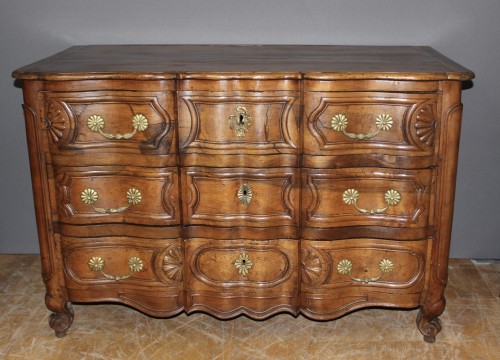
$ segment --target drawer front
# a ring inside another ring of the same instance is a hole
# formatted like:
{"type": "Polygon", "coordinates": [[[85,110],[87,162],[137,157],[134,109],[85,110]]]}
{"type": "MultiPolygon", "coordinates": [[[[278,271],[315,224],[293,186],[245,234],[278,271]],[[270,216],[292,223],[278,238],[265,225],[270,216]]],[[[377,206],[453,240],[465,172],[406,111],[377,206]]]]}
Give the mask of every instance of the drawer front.
{"type": "Polygon", "coordinates": [[[47,133],[50,150],[54,155],[55,162],[65,165],[65,155],[89,155],[96,165],[106,160],[101,156],[104,152],[108,158],[111,151],[114,155],[113,160],[118,163],[130,164],[136,160],[135,155],[162,155],[175,152],[174,131],[174,122],[172,121],[174,93],[170,91],[143,92],[133,91],[84,91],[82,92],[52,92],[44,93],[44,110],[45,128],[47,133]]]}
{"type": "Polygon", "coordinates": [[[224,318],[230,317],[243,313],[258,317],[265,317],[280,311],[295,312],[298,287],[298,277],[297,273],[298,261],[298,240],[280,240],[258,241],[243,240],[215,241],[204,239],[191,239],[185,241],[186,261],[190,269],[186,275],[187,297],[187,305],[188,311],[212,309],[215,315],[224,318]]]}
{"type": "Polygon", "coordinates": [[[360,307],[381,305],[399,307],[410,307],[418,305],[420,292],[423,288],[427,266],[426,254],[431,244],[431,240],[424,240],[400,243],[393,241],[364,238],[360,239],[342,240],[333,242],[321,241],[303,241],[301,249],[301,280],[302,302],[303,311],[309,316],[320,319],[333,318],[360,307]]]}
{"type": "Polygon", "coordinates": [[[167,240],[158,240],[138,238],[116,237],[91,238],[83,239],[79,238],[63,237],[61,240],[66,284],[72,301],[117,301],[137,306],[147,313],[154,315],[164,315],[171,314],[181,311],[183,307],[183,253],[181,240],[177,239],[167,240]]]}
{"type": "Polygon", "coordinates": [[[191,225],[244,226],[262,227],[273,226],[298,226],[298,209],[299,199],[297,170],[288,168],[278,169],[239,169],[218,169],[182,168],[183,183],[184,215],[185,223],[191,225]]]}
{"type": "Polygon", "coordinates": [[[178,199],[178,180],[177,169],[173,168],[157,169],[131,168],[124,170],[120,167],[94,168],[64,168],[56,169],[56,180],[59,215],[59,220],[64,223],[73,224],[122,223],[150,225],[175,225],[180,223],[180,215],[178,199]]]}
{"type": "Polygon", "coordinates": [[[184,163],[188,165],[223,166],[263,166],[254,164],[254,159],[243,157],[250,154],[271,155],[289,154],[280,159],[280,166],[296,166],[299,149],[298,120],[299,96],[297,92],[229,93],[203,93],[181,92],[178,99],[179,113],[179,125],[180,151],[185,159],[184,163]],[[216,158],[212,155],[221,155],[221,158],[216,158]]]}
{"type": "Polygon", "coordinates": [[[432,225],[432,212],[434,200],[434,182],[435,174],[433,169],[417,170],[396,170],[376,168],[350,168],[352,169],[322,170],[305,169],[302,174],[304,187],[302,203],[304,207],[304,225],[312,227],[372,226],[407,228],[424,228],[432,225]]]}
{"type": "Polygon", "coordinates": [[[327,166],[342,167],[354,162],[361,166],[418,167],[428,167],[435,164],[439,127],[438,95],[434,93],[427,94],[374,92],[321,92],[317,93],[305,93],[305,103],[306,125],[304,129],[305,166],[323,167],[327,166]],[[316,156],[328,156],[333,158],[314,157],[316,156]]]}

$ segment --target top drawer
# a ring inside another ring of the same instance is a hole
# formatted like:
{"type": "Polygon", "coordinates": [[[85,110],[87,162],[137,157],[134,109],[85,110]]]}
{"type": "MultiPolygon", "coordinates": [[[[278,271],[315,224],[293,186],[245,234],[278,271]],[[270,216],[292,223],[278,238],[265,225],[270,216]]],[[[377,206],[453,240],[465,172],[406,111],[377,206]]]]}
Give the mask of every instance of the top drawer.
{"type": "MultiPolygon", "coordinates": [[[[304,132],[304,165],[312,167],[345,167],[354,164],[358,166],[379,166],[413,168],[424,168],[436,164],[440,109],[438,93],[401,92],[385,91],[347,91],[343,88],[342,91],[318,92],[305,92],[305,114],[306,122],[304,132]]],[[[359,86],[351,82],[351,88],[357,90],[359,86]]]]}
{"type": "Polygon", "coordinates": [[[148,163],[152,166],[167,166],[175,164],[174,124],[172,117],[174,113],[174,96],[172,91],[110,91],[44,92],[43,115],[52,161],[58,165],[70,165],[75,162],[73,157],[77,152],[81,165],[101,165],[116,164],[139,165],[144,163],[144,156],[148,157],[148,163]]]}
{"type": "MultiPolygon", "coordinates": [[[[180,86],[194,90],[181,90],[178,95],[179,133],[180,153],[184,165],[198,165],[228,167],[296,166],[298,162],[299,147],[299,92],[287,83],[283,84],[282,90],[269,90],[269,83],[265,86],[258,82],[249,80],[231,81],[220,80],[206,83],[200,81],[193,83],[188,81],[180,86]]],[[[292,85],[296,85],[297,81],[291,81],[292,85]]]]}

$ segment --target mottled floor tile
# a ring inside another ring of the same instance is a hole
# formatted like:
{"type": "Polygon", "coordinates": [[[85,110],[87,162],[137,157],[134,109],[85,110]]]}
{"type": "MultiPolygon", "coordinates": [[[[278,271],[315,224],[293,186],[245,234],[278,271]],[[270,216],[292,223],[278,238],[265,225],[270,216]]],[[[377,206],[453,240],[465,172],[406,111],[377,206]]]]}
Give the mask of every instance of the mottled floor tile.
{"type": "Polygon", "coordinates": [[[70,360],[91,359],[117,360],[122,359],[152,360],[157,359],[222,360],[257,359],[261,360],[358,359],[461,359],[496,359],[500,348],[500,300],[496,295],[498,266],[472,264],[469,260],[450,261],[449,285],[446,290],[447,306],[442,316],[443,328],[434,344],[425,343],[415,324],[417,310],[398,310],[368,309],[355,312],[334,321],[320,322],[312,321],[300,316],[296,318],[286,314],[278,315],[264,321],[254,321],[244,317],[222,321],[205,314],[180,315],[167,320],[151,318],[126,306],[95,304],[74,304],[75,319],[67,337],[58,340],[48,325],[48,312],[44,303],[44,289],[40,279],[39,256],[12,255],[0,255],[0,319],[2,326],[0,333],[0,359],[70,360]],[[6,267],[16,267],[12,272],[5,271],[6,267]]]}

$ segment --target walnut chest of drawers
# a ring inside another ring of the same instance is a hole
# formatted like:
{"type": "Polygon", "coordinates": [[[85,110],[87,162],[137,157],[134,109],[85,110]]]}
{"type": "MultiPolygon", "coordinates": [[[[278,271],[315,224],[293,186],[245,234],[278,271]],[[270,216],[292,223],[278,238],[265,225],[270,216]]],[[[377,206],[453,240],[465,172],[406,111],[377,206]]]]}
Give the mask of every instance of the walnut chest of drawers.
{"type": "Polygon", "coordinates": [[[53,312],[48,323],[62,337],[73,322],[72,302],[115,302],[127,304],[152,316],[167,317],[183,312],[202,311],[224,319],[243,314],[258,320],[282,312],[323,320],[333,319],[357,309],[372,306],[421,309],[416,323],[427,341],[433,341],[441,326],[438,317],[446,307],[443,293],[446,283],[461,116],[461,82],[475,75],[428,47],[282,46],[164,46],[78,46],[13,72],[13,76],[22,80],[25,117],[47,307],[53,312]]]}

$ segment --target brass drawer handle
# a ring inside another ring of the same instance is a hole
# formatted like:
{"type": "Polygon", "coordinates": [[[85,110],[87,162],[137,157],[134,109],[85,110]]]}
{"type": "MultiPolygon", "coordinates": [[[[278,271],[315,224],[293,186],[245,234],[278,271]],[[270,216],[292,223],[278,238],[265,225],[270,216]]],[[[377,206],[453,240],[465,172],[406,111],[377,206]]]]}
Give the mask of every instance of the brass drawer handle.
{"type": "Polygon", "coordinates": [[[253,266],[253,262],[249,259],[248,255],[244,252],[239,255],[239,258],[235,261],[234,265],[238,270],[240,274],[246,277],[249,271],[252,267],[253,266]]]}
{"type": "Polygon", "coordinates": [[[101,130],[105,127],[105,121],[103,117],[95,114],[90,116],[87,120],[87,126],[90,130],[94,132],[98,132],[104,137],[108,139],[114,139],[118,140],[125,139],[130,139],[135,135],[137,131],[145,131],[148,127],[148,119],[142,114],[135,114],[132,119],[133,132],[125,134],[113,134],[105,133],[101,130]]]}
{"type": "Polygon", "coordinates": [[[352,139],[363,140],[372,138],[379,134],[382,131],[387,131],[391,128],[393,124],[393,120],[391,116],[387,114],[383,114],[377,115],[375,121],[377,130],[371,133],[366,134],[358,133],[359,134],[346,132],[346,130],[348,123],[348,119],[346,115],[342,114],[337,114],[333,116],[331,122],[331,126],[333,130],[342,132],[348,137],[352,139]]]}
{"type": "Polygon", "coordinates": [[[242,106],[238,106],[234,111],[228,118],[230,127],[230,129],[234,130],[235,134],[238,138],[243,138],[246,134],[251,126],[253,122],[251,115],[246,108],[242,106]]]}
{"type": "Polygon", "coordinates": [[[338,272],[343,275],[348,275],[353,281],[360,282],[366,284],[380,280],[385,273],[393,272],[394,265],[392,261],[388,259],[384,259],[380,261],[379,266],[380,272],[381,272],[380,276],[371,278],[361,278],[353,277],[351,273],[352,269],[352,262],[347,259],[343,259],[338,263],[337,268],[338,272]]]}
{"type": "Polygon", "coordinates": [[[107,209],[95,207],[94,204],[98,199],[99,195],[95,189],[89,188],[84,190],[83,190],[80,196],[82,202],[86,204],[91,206],[95,212],[103,214],[111,214],[124,212],[126,210],[132,205],[138,205],[142,200],[142,195],[140,191],[134,188],[129,189],[126,194],[128,205],[123,207],[117,208],[111,208],[107,209]]]}
{"type": "Polygon", "coordinates": [[[130,278],[134,272],[139,272],[143,270],[143,261],[138,257],[133,257],[129,258],[128,262],[130,273],[126,275],[121,275],[115,276],[109,275],[103,272],[105,266],[105,262],[103,258],[99,257],[92,257],[88,262],[88,266],[92,271],[96,272],[100,272],[105,278],[116,281],[130,278]]]}
{"type": "Polygon", "coordinates": [[[371,210],[359,208],[357,205],[357,202],[359,198],[359,192],[355,189],[349,189],[344,191],[343,196],[343,202],[347,205],[353,205],[360,213],[371,215],[384,213],[390,206],[394,206],[400,203],[401,199],[401,195],[398,191],[394,190],[388,190],[384,195],[384,199],[387,205],[386,207],[378,209],[371,210]]]}
{"type": "Polygon", "coordinates": [[[241,204],[245,205],[249,205],[253,197],[253,193],[251,188],[249,185],[245,183],[240,186],[237,192],[237,196],[241,204]]]}

